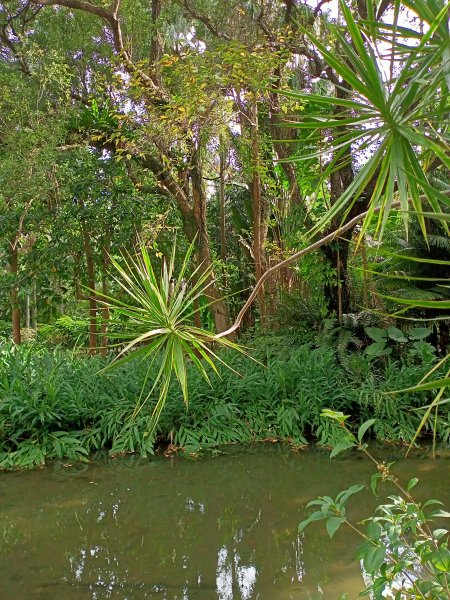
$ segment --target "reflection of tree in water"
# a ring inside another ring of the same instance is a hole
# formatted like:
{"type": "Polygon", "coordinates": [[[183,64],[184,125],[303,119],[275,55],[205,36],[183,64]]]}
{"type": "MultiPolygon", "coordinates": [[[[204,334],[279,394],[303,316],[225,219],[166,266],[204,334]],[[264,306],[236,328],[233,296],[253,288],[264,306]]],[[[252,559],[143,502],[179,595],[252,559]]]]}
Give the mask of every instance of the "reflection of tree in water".
{"type": "Polygon", "coordinates": [[[243,600],[247,600],[251,599],[257,576],[258,573],[254,565],[240,565],[241,557],[235,548],[229,551],[227,547],[223,546],[218,553],[216,582],[218,598],[220,600],[234,600],[238,598],[243,600]],[[237,586],[239,593],[235,594],[237,586]]]}
{"type": "Polygon", "coordinates": [[[248,505],[243,515],[237,512],[238,506],[213,507],[208,512],[208,506],[197,498],[179,496],[175,507],[170,505],[171,515],[167,514],[164,523],[161,514],[154,515],[148,527],[148,517],[139,519],[128,501],[114,496],[109,500],[102,500],[90,505],[77,519],[82,533],[82,547],[79,552],[68,554],[71,576],[64,579],[74,588],[89,590],[91,599],[126,598],[130,592],[134,598],[155,598],[167,600],[186,600],[215,597],[219,600],[250,600],[258,597],[260,575],[266,584],[276,584],[280,576],[285,583],[303,579],[303,567],[300,540],[290,535],[266,529],[269,524],[262,520],[262,509],[257,510],[254,505],[248,505]],[[274,558],[281,562],[275,574],[271,562],[274,558]],[[265,555],[270,549],[269,561],[265,555]],[[198,552],[198,544],[204,548],[198,552]]]}

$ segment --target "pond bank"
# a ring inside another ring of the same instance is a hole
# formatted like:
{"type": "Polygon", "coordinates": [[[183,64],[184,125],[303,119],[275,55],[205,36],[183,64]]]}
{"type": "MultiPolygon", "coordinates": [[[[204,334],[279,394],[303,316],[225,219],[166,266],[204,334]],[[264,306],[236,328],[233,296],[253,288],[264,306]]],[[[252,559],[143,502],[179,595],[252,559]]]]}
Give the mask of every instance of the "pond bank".
{"type": "MultiPolygon", "coordinates": [[[[333,349],[272,336],[259,344],[254,353],[262,364],[234,355],[224,357],[241,376],[225,369],[221,369],[221,378],[214,377],[210,388],[195,371],[189,374],[189,406],[187,411],[177,384],[172,386],[155,436],[149,434],[151,410],[155,399],[151,398],[137,417],[132,418],[145,376],[145,364],[130,363],[115,371],[98,374],[108,362],[98,357],[78,357],[68,351],[49,351],[45,349],[0,347],[0,469],[17,469],[38,466],[56,459],[71,461],[86,460],[99,449],[115,454],[134,452],[143,456],[153,453],[158,443],[171,443],[189,453],[233,443],[246,443],[266,439],[289,440],[292,445],[299,446],[311,440],[326,445],[336,444],[336,427],[321,415],[323,408],[341,411],[352,416],[355,427],[366,420],[376,418],[370,434],[376,439],[397,442],[411,441],[423,414],[412,409],[428,404],[427,394],[386,395],[386,392],[414,385],[431,365],[415,361],[388,361],[381,366],[358,357],[352,373],[344,369],[333,349]]],[[[450,429],[444,415],[439,414],[437,422],[437,440],[446,444],[450,439],[450,429]]]]}

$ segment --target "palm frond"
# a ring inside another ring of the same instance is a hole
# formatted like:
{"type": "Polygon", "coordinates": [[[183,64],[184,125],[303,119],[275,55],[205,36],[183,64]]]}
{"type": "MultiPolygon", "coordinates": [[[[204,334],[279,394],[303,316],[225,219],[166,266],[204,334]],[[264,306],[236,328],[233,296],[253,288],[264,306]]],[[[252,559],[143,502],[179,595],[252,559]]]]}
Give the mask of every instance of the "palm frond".
{"type": "MultiPolygon", "coordinates": [[[[435,0],[432,7],[421,1],[410,2],[429,25],[428,30],[415,38],[415,46],[408,55],[400,53],[400,71],[396,77],[387,82],[376,48],[378,31],[374,23],[356,23],[348,4],[341,0],[340,7],[346,23],[346,30],[335,27],[336,48],[330,49],[309,31],[305,33],[337,75],[352,90],[345,99],[293,92],[286,92],[290,97],[319,106],[322,111],[289,124],[293,128],[297,127],[310,132],[312,140],[322,140],[317,150],[305,156],[294,157],[290,160],[307,160],[316,156],[332,157],[323,178],[339,166],[343,152],[362,145],[369,150],[370,156],[360,167],[351,183],[326,214],[313,228],[309,234],[314,235],[337,217],[345,219],[354,204],[375,177],[376,181],[370,200],[369,210],[361,235],[365,232],[377,207],[381,207],[378,218],[377,233],[382,237],[393,200],[400,200],[406,228],[408,227],[408,213],[413,208],[424,237],[426,233],[423,199],[433,213],[440,212],[439,201],[443,201],[443,195],[434,185],[427,172],[427,155],[437,157],[446,168],[450,167],[448,131],[448,93],[445,83],[449,68],[446,58],[450,42],[447,23],[448,4],[435,0]],[[444,111],[439,117],[433,115],[444,111]]],[[[398,46],[394,42],[399,29],[396,22],[391,26],[393,50],[399,54],[398,46]]]]}

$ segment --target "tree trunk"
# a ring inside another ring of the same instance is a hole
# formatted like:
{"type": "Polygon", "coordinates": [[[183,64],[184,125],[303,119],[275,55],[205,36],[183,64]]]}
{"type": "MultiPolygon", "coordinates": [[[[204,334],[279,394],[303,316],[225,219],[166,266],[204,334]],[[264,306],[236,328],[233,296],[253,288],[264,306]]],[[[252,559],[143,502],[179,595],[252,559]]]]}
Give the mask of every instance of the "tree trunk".
{"type": "MultiPolygon", "coordinates": [[[[298,184],[295,164],[292,162],[286,162],[285,159],[288,159],[292,154],[293,145],[290,143],[296,139],[298,130],[286,126],[286,117],[282,114],[280,106],[280,95],[276,92],[269,95],[270,103],[269,123],[270,125],[270,134],[273,141],[273,147],[279,159],[283,160],[279,164],[283,171],[289,183],[289,201],[292,206],[302,206],[303,202],[302,195],[298,184]],[[282,139],[287,141],[285,142],[278,141],[282,139]]],[[[282,74],[282,67],[278,66],[275,71],[276,78],[272,85],[272,89],[278,90],[281,84],[282,74]]]]}
{"type": "Polygon", "coordinates": [[[95,293],[96,286],[95,281],[95,267],[89,233],[86,226],[86,222],[82,221],[82,227],[84,247],[86,261],[88,282],[88,287],[90,288],[89,303],[89,350],[90,354],[94,354],[96,352],[97,344],[97,338],[98,334],[97,329],[97,305],[95,293]]]}
{"type": "Polygon", "coordinates": [[[37,291],[36,278],[33,278],[32,284],[31,301],[31,326],[36,332],[37,328],[37,291]]]}
{"type": "MultiPolygon", "coordinates": [[[[145,166],[153,172],[159,184],[161,191],[175,200],[179,209],[185,234],[189,242],[197,241],[197,259],[204,269],[210,267],[212,263],[209,240],[206,224],[206,198],[203,186],[201,167],[198,156],[198,150],[194,150],[191,163],[192,167],[189,172],[192,190],[192,199],[189,192],[188,180],[179,182],[170,169],[164,166],[164,162],[159,161],[152,155],[145,157],[145,166]]],[[[226,303],[223,299],[213,273],[207,282],[209,284],[208,295],[214,302],[211,307],[217,332],[219,333],[227,329],[229,324],[228,309],[226,303]]]]}
{"type": "MultiPolygon", "coordinates": [[[[192,240],[197,233],[198,261],[206,271],[213,263],[211,255],[209,237],[206,224],[206,200],[198,157],[194,157],[194,166],[190,173],[191,177],[193,204],[192,216],[190,219],[192,225],[186,229],[192,232],[192,226],[195,222],[195,232],[192,238],[192,240]]],[[[207,295],[212,303],[211,308],[214,318],[216,330],[219,333],[226,330],[229,325],[229,317],[226,302],[222,297],[215,281],[214,272],[208,278],[206,282],[208,286],[207,295]]]]}
{"type": "Polygon", "coordinates": [[[28,330],[30,327],[30,320],[31,316],[30,309],[30,293],[28,292],[26,293],[25,304],[25,326],[28,330]]]}
{"type": "MultiPolygon", "coordinates": [[[[251,190],[253,215],[253,250],[255,265],[255,278],[258,282],[264,272],[264,253],[263,244],[264,238],[262,218],[262,210],[260,164],[259,132],[258,119],[258,111],[256,99],[253,99],[251,106],[250,118],[251,136],[252,178],[251,190]]],[[[265,320],[264,291],[262,286],[258,294],[258,302],[259,306],[261,323],[263,324],[265,320]]]]}
{"type": "Polygon", "coordinates": [[[153,80],[156,85],[160,85],[160,67],[159,63],[163,54],[163,40],[160,26],[158,22],[161,12],[161,0],[151,0],[151,28],[152,26],[151,34],[149,60],[150,58],[150,67],[152,71],[151,75],[153,80]]]}
{"type": "Polygon", "coordinates": [[[10,272],[13,277],[13,284],[10,292],[11,310],[12,331],[13,335],[13,342],[19,346],[21,343],[21,336],[20,323],[21,315],[19,301],[19,289],[17,281],[18,273],[18,248],[15,240],[10,243],[11,252],[10,255],[10,272]]]}
{"type": "MultiPolygon", "coordinates": [[[[329,310],[336,313],[341,320],[342,315],[352,311],[351,300],[350,279],[348,269],[348,260],[353,229],[347,233],[345,238],[341,237],[337,239],[331,244],[323,248],[324,254],[330,261],[337,274],[336,285],[327,285],[325,289],[329,310]]],[[[342,156],[342,160],[347,162],[338,170],[333,172],[330,177],[330,196],[332,206],[350,185],[354,178],[352,163],[351,149],[349,147],[342,156]]],[[[355,202],[345,221],[346,223],[363,210],[359,202],[355,202]]],[[[336,96],[341,99],[347,98],[349,94],[343,82],[342,87],[336,87],[336,96]]],[[[334,222],[330,224],[330,230],[336,229],[340,222],[340,217],[337,217],[334,222]]],[[[339,112],[340,108],[336,107],[334,112],[339,112]]],[[[343,133],[338,130],[336,135],[343,133]]]]}
{"type": "Polygon", "coordinates": [[[225,149],[223,145],[223,140],[221,140],[220,145],[220,169],[219,173],[220,181],[219,193],[220,213],[220,241],[221,239],[220,252],[221,260],[224,261],[226,260],[226,230],[225,207],[225,149]]]}
{"type": "MultiPolygon", "coordinates": [[[[102,247],[102,292],[103,296],[109,296],[108,272],[110,259],[109,258],[109,237],[107,236],[104,244],[102,247]]],[[[107,337],[110,313],[108,306],[102,306],[101,311],[102,318],[101,327],[101,343],[100,352],[102,356],[106,356],[107,353],[108,337],[107,337]]]]}

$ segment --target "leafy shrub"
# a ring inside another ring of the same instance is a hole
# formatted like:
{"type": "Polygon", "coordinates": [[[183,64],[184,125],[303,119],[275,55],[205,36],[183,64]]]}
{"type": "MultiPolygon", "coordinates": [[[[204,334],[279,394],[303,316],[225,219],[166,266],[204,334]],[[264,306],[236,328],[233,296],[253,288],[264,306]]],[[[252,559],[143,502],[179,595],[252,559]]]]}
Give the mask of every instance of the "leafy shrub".
{"type": "Polygon", "coordinates": [[[89,327],[89,321],[86,319],[77,319],[67,315],[63,315],[56,320],[53,324],[43,324],[38,326],[37,340],[45,345],[52,347],[59,346],[71,348],[88,345],[89,327]]]}
{"type": "Polygon", "coordinates": [[[12,329],[11,322],[3,320],[0,319],[0,339],[10,339],[12,336],[12,329]]]}
{"type": "MultiPolygon", "coordinates": [[[[375,513],[356,525],[349,521],[346,503],[356,494],[364,489],[364,485],[356,484],[338,494],[335,499],[325,495],[310,502],[307,507],[315,506],[315,510],[306,520],[299,524],[299,533],[313,521],[325,521],[327,531],[331,539],[341,526],[348,526],[359,534],[362,543],[358,550],[358,557],[361,561],[367,587],[361,596],[369,596],[375,600],[392,599],[421,599],[448,600],[450,591],[450,552],[448,546],[449,530],[436,526],[435,518],[450,517],[450,513],[436,507],[443,506],[441,501],[430,499],[422,504],[414,499],[411,491],[419,481],[416,477],[403,486],[391,471],[393,464],[380,463],[369,452],[363,438],[368,429],[376,424],[376,419],[370,419],[360,426],[356,436],[346,424],[348,417],[341,412],[325,410],[323,415],[331,426],[336,429],[338,436],[331,458],[343,450],[354,448],[364,452],[375,464],[378,471],[371,477],[371,487],[374,494],[380,481],[392,484],[397,493],[388,497],[388,501],[378,506],[375,513]]],[[[347,594],[342,594],[341,599],[348,598],[347,594]]]]}
{"type": "MultiPolygon", "coordinates": [[[[377,417],[374,435],[379,440],[410,441],[420,421],[420,413],[414,410],[426,403],[426,392],[388,397],[384,392],[413,385],[430,366],[388,359],[383,370],[370,371],[370,361],[360,354],[357,358],[367,367],[367,378],[354,377],[341,367],[334,349],[302,343],[299,336],[293,334],[289,337],[269,336],[253,340],[252,354],[261,362],[257,363],[244,356],[228,353],[221,355],[240,377],[224,368],[219,368],[220,378],[214,378],[212,387],[206,385],[201,375],[194,369],[188,373],[189,389],[189,407],[185,408],[182,392],[175,382],[170,387],[166,406],[155,433],[151,433],[150,415],[157,398],[156,392],[144,408],[133,418],[148,365],[136,361],[126,363],[114,371],[99,373],[108,363],[108,359],[75,355],[61,349],[50,351],[44,347],[0,345],[0,468],[6,469],[35,466],[56,458],[69,461],[86,460],[91,453],[100,450],[116,453],[136,452],[144,456],[153,453],[157,444],[169,442],[190,452],[223,444],[264,440],[285,440],[300,446],[312,438],[327,446],[335,443],[336,433],[320,416],[324,407],[353,414],[356,422],[377,417]]],[[[438,439],[450,440],[448,421],[441,415],[437,423],[438,439]]],[[[154,378],[151,373],[144,392],[150,391],[154,378]]]]}

